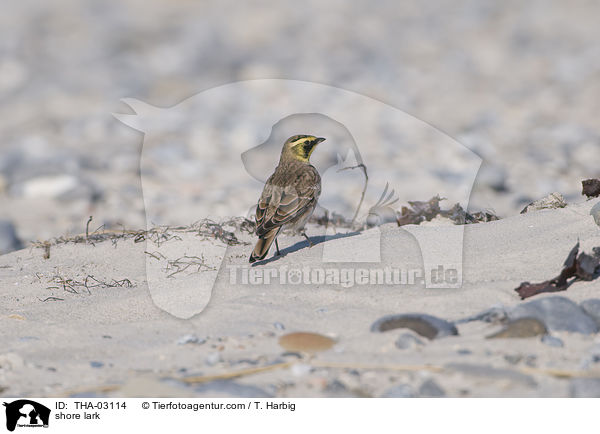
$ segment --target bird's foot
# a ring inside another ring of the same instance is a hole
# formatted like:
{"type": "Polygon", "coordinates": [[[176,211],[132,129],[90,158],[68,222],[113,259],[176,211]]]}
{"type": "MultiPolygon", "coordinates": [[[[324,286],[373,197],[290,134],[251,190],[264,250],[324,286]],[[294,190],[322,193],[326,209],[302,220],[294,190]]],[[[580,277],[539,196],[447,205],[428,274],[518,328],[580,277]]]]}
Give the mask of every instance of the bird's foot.
{"type": "Polygon", "coordinates": [[[309,248],[312,248],[314,245],[308,236],[307,236],[305,232],[301,234],[305,237],[309,244],[309,248]]]}

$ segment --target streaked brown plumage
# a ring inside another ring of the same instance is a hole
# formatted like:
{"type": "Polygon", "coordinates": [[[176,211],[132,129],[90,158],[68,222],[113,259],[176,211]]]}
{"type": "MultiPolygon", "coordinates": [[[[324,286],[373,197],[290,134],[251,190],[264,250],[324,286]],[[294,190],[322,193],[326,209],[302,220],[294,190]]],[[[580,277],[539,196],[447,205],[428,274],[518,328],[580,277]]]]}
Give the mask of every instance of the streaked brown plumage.
{"type": "Polygon", "coordinates": [[[296,230],[302,230],[302,234],[311,242],[303,231],[304,225],[315,209],[321,190],[321,178],[316,168],[310,164],[309,158],[316,145],[326,139],[307,135],[298,135],[288,138],[283,147],[279,164],[266,183],[256,209],[256,233],[259,239],[249,259],[251,263],[265,258],[271,246],[283,228],[292,228],[296,230]]]}

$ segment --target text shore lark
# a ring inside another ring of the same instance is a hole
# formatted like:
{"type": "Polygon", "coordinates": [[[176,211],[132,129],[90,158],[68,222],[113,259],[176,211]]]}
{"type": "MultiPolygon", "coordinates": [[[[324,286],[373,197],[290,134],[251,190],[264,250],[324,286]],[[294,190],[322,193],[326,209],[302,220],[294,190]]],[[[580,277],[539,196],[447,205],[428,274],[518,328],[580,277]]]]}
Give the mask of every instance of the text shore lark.
{"type": "Polygon", "coordinates": [[[266,183],[256,209],[256,234],[259,238],[249,260],[250,264],[264,259],[274,241],[279,255],[279,249],[276,238],[283,228],[289,228],[301,232],[312,246],[311,242],[304,231],[304,225],[312,214],[316,206],[321,190],[321,178],[316,168],[310,164],[309,160],[315,146],[326,139],[307,135],[296,135],[288,138],[283,147],[279,163],[273,174],[269,177],[266,183]]]}

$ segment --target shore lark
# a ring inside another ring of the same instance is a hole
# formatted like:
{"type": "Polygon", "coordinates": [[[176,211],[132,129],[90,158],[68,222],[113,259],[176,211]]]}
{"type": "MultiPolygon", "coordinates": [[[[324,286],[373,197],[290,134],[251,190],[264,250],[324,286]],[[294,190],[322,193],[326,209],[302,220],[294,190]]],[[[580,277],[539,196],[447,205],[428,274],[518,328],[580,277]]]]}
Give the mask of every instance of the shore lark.
{"type": "Polygon", "coordinates": [[[312,247],[312,243],[304,231],[304,225],[315,209],[321,190],[321,178],[316,168],[310,164],[309,159],[316,146],[326,139],[307,135],[296,135],[288,138],[283,147],[279,163],[274,172],[268,179],[266,183],[256,209],[256,234],[259,238],[249,260],[250,264],[265,258],[273,242],[275,242],[278,254],[280,254],[276,238],[281,230],[290,228],[301,233],[308,241],[312,247]]]}

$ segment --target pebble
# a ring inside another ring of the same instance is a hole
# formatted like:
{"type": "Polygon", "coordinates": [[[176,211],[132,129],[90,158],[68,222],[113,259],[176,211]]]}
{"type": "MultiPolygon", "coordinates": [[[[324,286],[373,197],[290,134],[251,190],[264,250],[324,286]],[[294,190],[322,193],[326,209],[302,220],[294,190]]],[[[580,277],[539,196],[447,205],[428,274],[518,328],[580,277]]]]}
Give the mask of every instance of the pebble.
{"type": "Polygon", "coordinates": [[[5,220],[0,220],[0,254],[5,254],[23,248],[23,244],[22,243],[17,236],[15,227],[12,222],[5,220]]]}
{"type": "Polygon", "coordinates": [[[585,313],[594,319],[600,328],[600,299],[589,299],[580,303],[581,308],[583,309],[585,313]]]}
{"type": "Polygon", "coordinates": [[[593,206],[590,212],[590,213],[594,219],[597,225],[600,226],[600,202],[599,202],[593,206]]]}
{"type": "Polygon", "coordinates": [[[103,362],[95,361],[91,361],[90,364],[91,367],[94,368],[101,368],[105,365],[104,364],[103,362]]]}
{"type": "Polygon", "coordinates": [[[396,348],[404,350],[405,349],[412,349],[423,346],[424,342],[413,334],[409,332],[400,335],[395,342],[396,348]]]}
{"type": "Polygon", "coordinates": [[[28,199],[37,199],[41,198],[56,199],[63,195],[69,194],[77,189],[80,183],[75,176],[63,174],[65,175],[41,176],[30,179],[18,184],[11,186],[11,195],[16,196],[21,196],[28,199]]]}
{"type": "Polygon", "coordinates": [[[280,330],[285,330],[285,326],[281,323],[279,322],[275,322],[273,325],[275,329],[280,330]]]}
{"type": "Polygon", "coordinates": [[[526,206],[521,212],[521,214],[544,209],[548,209],[563,208],[567,206],[567,204],[563,196],[559,192],[555,192],[541,199],[535,201],[526,206]]]}
{"type": "Polygon", "coordinates": [[[508,313],[510,320],[527,317],[536,318],[544,323],[549,330],[554,331],[563,331],[576,332],[584,334],[590,334],[598,332],[599,328],[594,319],[588,315],[582,308],[572,301],[567,298],[559,296],[551,296],[530,301],[516,306],[510,309],[508,313]]]}
{"type": "Polygon", "coordinates": [[[559,338],[549,335],[544,335],[541,340],[541,342],[549,346],[556,347],[564,347],[564,342],[559,338]]]}
{"type": "Polygon", "coordinates": [[[415,394],[410,386],[406,384],[402,384],[400,385],[394,386],[386,390],[381,396],[383,398],[411,398],[415,397],[415,394]]]}
{"type": "Polygon", "coordinates": [[[593,365],[600,363],[600,344],[596,344],[587,351],[590,353],[583,357],[580,363],[581,369],[587,370],[593,365]]]}
{"type": "Polygon", "coordinates": [[[296,377],[300,377],[304,376],[308,374],[312,371],[312,366],[307,364],[299,363],[295,364],[293,364],[290,369],[292,375],[296,377]]]}
{"type": "Polygon", "coordinates": [[[383,332],[395,329],[403,328],[407,328],[412,330],[416,333],[431,340],[447,336],[459,335],[455,325],[443,319],[438,318],[431,315],[423,314],[400,314],[398,315],[388,315],[377,320],[371,327],[371,332],[383,332]]]}
{"type": "Polygon", "coordinates": [[[418,394],[421,397],[429,397],[433,398],[440,397],[445,397],[446,393],[444,389],[432,379],[427,379],[429,380],[424,381],[422,385],[420,386],[418,394]]]}
{"type": "Polygon", "coordinates": [[[357,394],[348,389],[344,383],[337,379],[335,379],[325,384],[327,385],[323,388],[323,392],[326,393],[327,397],[335,397],[339,398],[348,397],[357,397],[357,394]]]}
{"type": "Polygon", "coordinates": [[[283,335],[279,340],[279,344],[286,350],[292,352],[303,352],[312,354],[330,349],[335,343],[336,341],[326,336],[315,333],[303,332],[296,332],[283,335]]]}
{"type": "Polygon", "coordinates": [[[505,354],[504,357],[505,360],[509,363],[513,365],[515,365],[519,363],[523,358],[523,356],[518,354],[505,354]]]}
{"type": "Polygon", "coordinates": [[[206,356],[205,361],[204,361],[207,366],[213,366],[217,364],[222,361],[222,359],[220,353],[216,352],[211,352],[206,356]]]}
{"type": "Polygon", "coordinates": [[[600,398],[600,378],[576,378],[571,380],[570,387],[570,393],[571,397],[578,398],[600,398]]]}
{"type": "Polygon", "coordinates": [[[207,339],[201,338],[193,334],[188,334],[180,337],[177,341],[177,345],[194,344],[198,344],[200,345],[205,343],[207,339]]]}
{"type": "Polygon", "coordinates": [[[511,321],[501,330],[491,335],[487,336],[487,339],[510,338],[525,338],[537,336],[541,336],[547,334],[547,328],[543,322],[535,318],[529,318],[526,317],[520,318],[511,321]]]}

